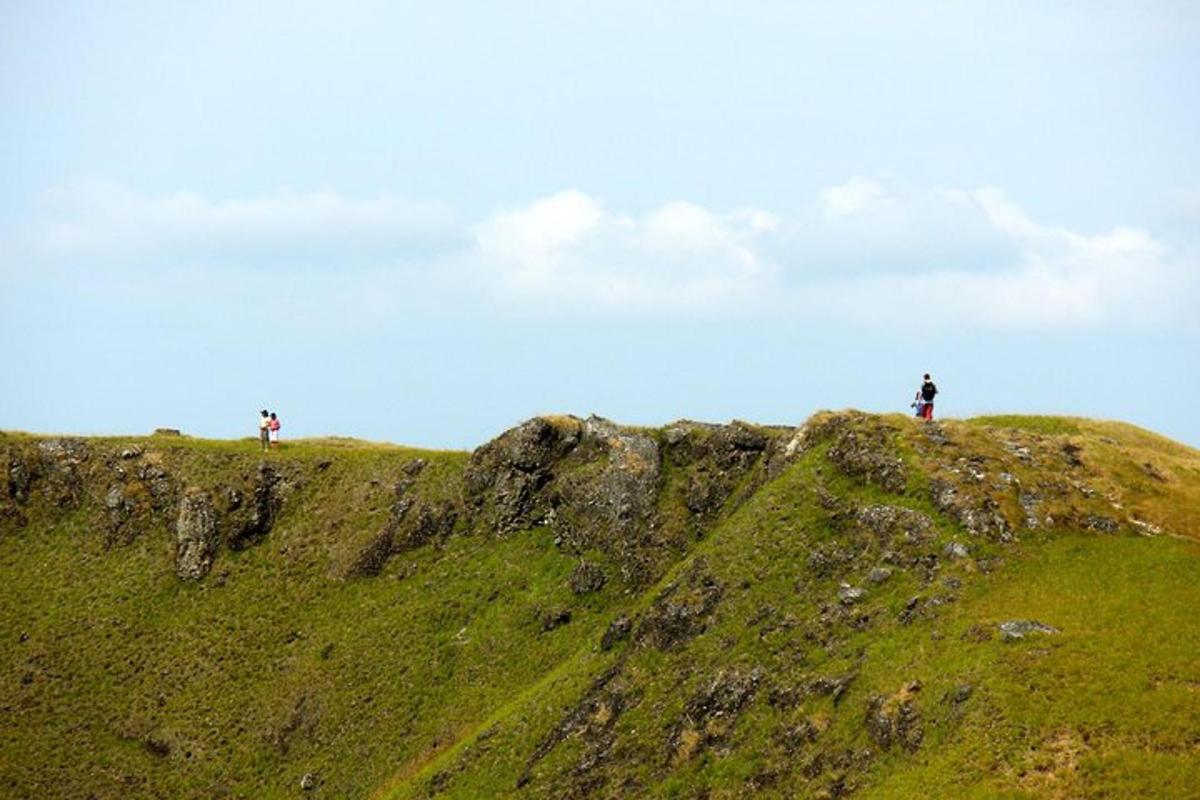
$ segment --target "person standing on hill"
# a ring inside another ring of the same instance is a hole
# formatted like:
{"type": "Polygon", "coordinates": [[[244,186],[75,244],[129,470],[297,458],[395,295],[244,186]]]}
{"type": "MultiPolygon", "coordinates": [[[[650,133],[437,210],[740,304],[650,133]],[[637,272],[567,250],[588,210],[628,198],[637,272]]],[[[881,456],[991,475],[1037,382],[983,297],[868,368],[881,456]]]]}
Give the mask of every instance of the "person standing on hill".
{"type": "Polygon", "coordinates": [[[931,378],[930,374],[926,373],[923,378],[923,383],[915,395],[914,403],[918,409],[918,415],[927,420],[932,420],[933,416],[934,398],[939,391],[931,378]]]}
{"type": "Polygon", "coordinates": [[[270,420],[268,410],[262,409],[259,421],[259,434],[261,449],[265,452],[269,446],[269,436],[270,420]]]}
{"type": "Polygon", "coordinates": [[[269,441],[271,449],[278,449],[279,445],[279,432],[281,424],[275,413],[271,411],[269,425],[269,441]]]}

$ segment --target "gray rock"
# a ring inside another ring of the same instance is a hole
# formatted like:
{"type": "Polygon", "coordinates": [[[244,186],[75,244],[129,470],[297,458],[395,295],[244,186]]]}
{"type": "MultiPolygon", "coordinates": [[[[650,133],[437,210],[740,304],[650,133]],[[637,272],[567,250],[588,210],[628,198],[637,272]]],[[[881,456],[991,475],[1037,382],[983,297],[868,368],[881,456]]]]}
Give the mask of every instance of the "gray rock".
{"type": "Polygon", "coordinates": [[[945,546],[944,550],[944,554],[949,557],[958,559],[967,558],[969,555],[969,551],[966,545],[956,541],[952,541],[945,546]]]}
{"type": "Polygon", "coordinates": [[[218,533],[216,513],[207,494],[199,491],[191,491],[181,499],[176,524],[176,571],[179,578],[186,580],[199,580],[209,572],[218,543],[218,533]]]}
{"type": "Polygon", "coordinates": [[[632,630],[632,621],[626,616],[620,616],[609,625],[602,637],[600,645],[602,651],[606,651],[610,650],[619,642],[628,638],[632,630]]]}
{"type": "Polygon", "coordinates": [[[880,584],[885,582],[892,576],[892,571],[890,568],[882,567],[875,567],[868,574],[867,579],[874,584],[880,584]]]}
{"type": "Polygon", "coordinates": [[[830,696],[836,704],[856,679],[858,674],[851,672],[839,676],[821,677],[809,681],[804,690],[810,695],[825,696],[830,696]]]}
{"type": "Polygon", "coordinates": [[[677,763],[688,761],[699,752],[723,741],[732,733],[733,722],[754,696],[764,673],[757,667],[748,673],[732,670],[722,671],[685,704],[682,716],[673,727],[667,742],[668,759],[677,763]]]}
{"type": "Polygon", "coordinates": [[[932,501],[939,510],[957,520],[971,535],[983,536],[1004,542],[1012,541],[1011,525],[1000,511],[999,504],[989,496],[974,498],[961,494],[956,486],[944,479],[934,478],[930,483],[932,501]]]}
{"type": "Polygon", "coordinates": [[[672,583],[663,589],[643,615],[637,627],[635,641],[640,646],[664,650],[676,649],[704,631],[723,594],[724,588],[709,572],[707,562],[701,558],[696,560],[683,579],[672,583]]]}
{"type": "Polygon", "coordinates": [[[598,591],[604,586],[606,579],[604,571],[597,565],[587,562],[580,562],[569,578],[569,587],[574,594],[581,595],[598,591]]]}
{"type": "Polygon", "coordinates": [[[846,584],[842,584],[839,589],[838,596],[842,604],[847,605],[852,605],[857,603],[865,597],[866,593],[864,589],[846,584]]]}
{"type": "Polygon", "coordinates": [[[889,440],[889,432],[881,429],[859,429],[848,427],[841,432],[827,452],[828,458],[843,474],[880,487],[889,492],[902,494],[907,484],[907,474],[902,459],[898,456],[889,440]]]}
{"type": "Polygon", "coordinates": [[[552,467],[579,444],[582,434],[582,422],[571,417],[560,423],[536,416],[473,451],[465,475],[465,494],[469,503],[485,513],[486,520],[499,534],[539,524],[546,515],[546,501],[541,490],[554,478],[552,467]]]}
{"type": "Polygon", "coordinates": [[[53,502],[61,508],[77,508],[82,501],[84,494],[83,480],[81,474],[91,455],[87,445],[82,439],[68,438],[59,438],[40,441],[37,446],[39,451],[40,471],[48,480],[49,495],[53,502]]]}
{"type": "Polygon", "coordinates": [[[1041,499],[1035,492],[1021,490],[1018,495],[1018,501],[1024,513],[1025,521],[1025,526],[1030,529],[1034,529],[1038,528],[1040,522],[1039,517],[1038,506],[1041,499]]]}
{"type": "Polygon", "coordinates": [[[18,503],[27,503],[34,476],[30,468],[16,452],[10,452],[8,459],[8,496],[18,503]]]}
{"type": "Polygon", "coordinates": [[[125,501],[123,486],[116,484],[109,488],[105,496],[105,507],[110,511],[116,511],[120,509],[125,501]]]}
{"type": "Polygon", "coordinates": [[[873,505],[860,508],[855,513],[856,522],[882,539],[900,538],[905,542],[917,542],[925,540],[933,533],[933,521],[926,515],[903,507],[884,505],[873,505]]]}
{"type": "Polygon", "coordinates": [[[1119,523],[1113,519],[1102,515],[1088,514],[1084,520],[1084,527],[1088,530],[1106,533],[1116,533],[1119,529],[1119,523]]]}
{"type": "Polygon", "coordinates": [[[966,701],[973,693],[973,687],[968,684],[961,684],[948,692],[947,697],[950,702],[954,704],[960,704],[966,701]]]}
{"type": "Polygon", "coordinates": [[[911,752],[918,749],[923,739],[923,730],[920,715],[912,695],[919,691],[920,683],[912,683],[899,694],[893,697],[874,695],[868,701],[866,717],[866,726],[871,739],[881,748],[885,750],[898,745],[911,752]]]}
{"type": "Polygon", "coordinates": [[[316,776],[312,773],[305,773],[300,780],[300,790],[309,791],[316,787],[316,776]]]}
{"type": "Polygon", "coordinates": [[[1060,633],[1057,628],[1038,621],[1030,620],[1011,620],[998,624],[1002,635],[1002,641],[1010,642],[1021,640],[1033,634],[1052,635],[1060,633]]]}
{"type": "MultiPolygon", "coordinates": [[[[257,478],[254,486],[252,503],[247,513],[238,514],[227,537],[227,543],[230,548],[239,550],[265,537],[272,528],[281,504],[276,488],[279,481],[279,476],[271,465],[264,461],[259,464],[257,478]]],[[[236,506],[241,506],[241,494],[228,496],[231,510],[236,506]]]]}

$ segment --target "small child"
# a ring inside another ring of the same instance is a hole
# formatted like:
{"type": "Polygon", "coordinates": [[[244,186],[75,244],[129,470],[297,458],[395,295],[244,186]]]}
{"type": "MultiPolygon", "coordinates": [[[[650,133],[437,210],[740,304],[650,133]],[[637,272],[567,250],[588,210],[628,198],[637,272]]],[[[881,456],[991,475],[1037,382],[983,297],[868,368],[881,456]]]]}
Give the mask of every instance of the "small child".
{"type": "Polygon", "coordinates": [[[278,449],[279,445],[279,432],[281,424],[274,412],[271,412],[269,416],[269,440],[271,449],[278,449]]]}

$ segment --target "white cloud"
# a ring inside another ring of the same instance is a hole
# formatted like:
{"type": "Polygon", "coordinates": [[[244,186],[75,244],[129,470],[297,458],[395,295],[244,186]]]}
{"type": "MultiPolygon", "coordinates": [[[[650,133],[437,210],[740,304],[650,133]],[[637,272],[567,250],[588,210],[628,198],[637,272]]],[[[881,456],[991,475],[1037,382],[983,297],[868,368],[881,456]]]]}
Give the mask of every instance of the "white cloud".
{"type": "Polygon", "coordinates": [[[827,216],[836,218],[856,215],[867,209],[871,204],[884,200],[887,193],[881,183],[859,176],[854,176],[844,184],[824,189],[819,194],[820,206],[827,216]]]}
{"type": "MultiPolygon", "coordinates": [[[[1122,225],[1093,234],[1037,221],[999,188],[914,188],[858,177],[816,193],[808,206],[781,216],[754,207],[722,211],[679,200],[639,213],[617,210],[578,190],[564,191],[494,214],[470,227],[459,226],[442,204],[409,202],[387,194],[360,200],[332,192],[281,191],[262,196],[215,200],[193,193],[143,195],[110,183],[75,184],[46,194],[43,217],[31,230],[43,262],[88,266],[101,274],[146,259],[170,269],[235,270],[255,264],[305,264],[336,279],[341,295],[363,299],[356,306],[386,314],[399,300],[449,304],[494,303],[526,314],[714,313],[738,310],[762,314],[797,314],[869,325],[1011,329],[1075,328],[1111,324],[1194,323],[1200,302],[1200,273],[1195,239],[1169,244],[1147,231],[1122,225]]],[[[17,270],[24,259],[11,257],[5,271],[17,270]]]]}
{"type": "Polygon", "coordinates": [[[1124,226],[1091,235],[1037,222],[998,188],[916,190],[855,178],[819,193],[812,208],[785,219],[755,208],[722,213],[685,202],[672,202],[640,216],[609,210],[578,190],[556,194],[519,209],[500,213],[476,227],[475,267],[487,288],[527,307],[601,313],[652,309],[697,310],[752,308],[758,313],[802,313],[875,325],[905,325],[919,319],[923,327],[1041,329],[1178,319],[1197,278],[1176,260],[1172,250],[1146,232],[1124,226]]]}
{"type": "MultiPolygon", "coordinates": [[[[932,266],[901,275],[877,272],[831,280],[808,288],[811,307],[862,322],[901,324],[919,318],[922,326],[953,325],[962,327],[1017,328],[1066,328],[1117,322],[1147,323],[1182,318],[1189,295],[1196,302],[1197,278],[1195,267],[1176,262],[1170,249],[1144,231],[1122,226],[1094,236],[1036,222],[998,189],[991,187],[970,191],[937,189],[932,196],[944,198],[950,204],[974,209],[988,226],[975,234],[980,248],[1010,255],[997,266],[983,269],[965,259],[957,265],[932,266]]],[[[921,231],[924,237],[938,237],[937,228],[921,231]]],[[[895,257],[903,262],[907,255],[900,251],[895,257]]]]}
{"type": "Polygon", "coordinates": [[[476,227],[475,265],[486,284],[509,298],[558,307],[565,305],[623,311],[660,308],[693,309],[728,305],[755,293],[773,270],[755,248],[756,240],[776,229],[779,220],[760,209],[743,209],[725,216],[688,202],[670,202],[641,216],[608,211],[597,201],[573,189],[553,195],[521,208],[497,213],[476,227]]]}

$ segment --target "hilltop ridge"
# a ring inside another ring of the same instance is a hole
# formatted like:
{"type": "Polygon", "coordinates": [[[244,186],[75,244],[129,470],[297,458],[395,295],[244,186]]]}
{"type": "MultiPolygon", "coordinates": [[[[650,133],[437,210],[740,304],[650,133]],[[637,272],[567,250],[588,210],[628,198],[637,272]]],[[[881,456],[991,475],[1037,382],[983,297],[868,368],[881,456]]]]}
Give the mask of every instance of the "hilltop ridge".
{"type": "Polygon", "coordinates": [[[0,706],[15,722],[0,746],[0,786],[15,796],[79,797],[520,796],[917,796],[930,790],[1074,797],[1186,786],[1200,776],[1193,732],[1200,724],[1200,662],[1184,642],[1200,633],[1185,611],[1199,601],[1200,452],[1128,425],[1065,418],[995,417],[932,423],[852,412],[821,412],[797,427],[679,422],[658,429],[630,428],[596,417],[533,418],[467,454],[341,441],[299,441],[264,456],[254,444],[170,436],[85,438],[0,434],[7,465],[0,511],[0,623],[13,639],[0,661],[0,706]]]}

